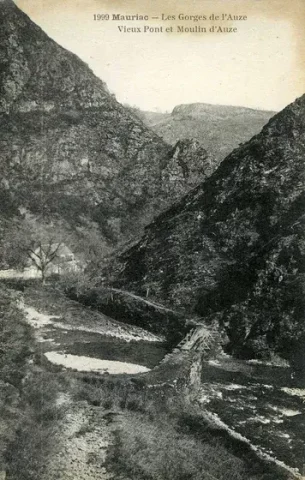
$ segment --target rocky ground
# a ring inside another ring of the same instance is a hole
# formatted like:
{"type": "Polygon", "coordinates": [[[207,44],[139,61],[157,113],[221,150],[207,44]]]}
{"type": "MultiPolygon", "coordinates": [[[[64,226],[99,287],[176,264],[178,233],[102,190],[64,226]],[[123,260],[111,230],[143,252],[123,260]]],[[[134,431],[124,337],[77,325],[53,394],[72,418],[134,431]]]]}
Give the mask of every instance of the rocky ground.
{"type": "Polygon", "coordinates": [[[56,435],[56,447],[47,457],[45,473],[41,480],[72,480],[76,479],[81,480],[106,480],[114,477],[107,470],[105,465],[107,449],[112,440],[112,428],[106,420],[105,409],[91,406],[86,402],[74,402],[69,395],[58,397],[58,400],[64,408],[65,412],[56,435]]]}

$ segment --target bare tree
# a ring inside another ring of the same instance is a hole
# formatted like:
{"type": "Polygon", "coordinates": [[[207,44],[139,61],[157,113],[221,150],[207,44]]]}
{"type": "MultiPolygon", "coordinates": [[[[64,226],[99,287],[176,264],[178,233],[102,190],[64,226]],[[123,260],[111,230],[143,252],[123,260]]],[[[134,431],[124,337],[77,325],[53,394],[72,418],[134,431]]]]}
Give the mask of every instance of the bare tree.
{"type": "Polygon", "coordinates": [[[2,263],[14,268],[23,268],[29,265],[29,261],[33,264],[41,274],[42,283],[45,283],[46,275],[52,263],[59,257],[60,249],[64,244],[61,234],[54,225],[40,222],[33,217],[29,217],[21,219],[16,219],[9,222],[5,225],[5,229],[1,233],[0,243],[2,254],[2,263]]]}
{"type": "Polygon", "coordinates": [[[37,268],[41,273],[42,283],[45,284],[46,275],[49,265],[55,260],[58,255],[59,250],[62,245],[61,243],[54,243],[51,238],[48,243],[43,245],[41,241],[36,249],[29,247],[27,253],[29,257],[34,263],[37,268]]]}

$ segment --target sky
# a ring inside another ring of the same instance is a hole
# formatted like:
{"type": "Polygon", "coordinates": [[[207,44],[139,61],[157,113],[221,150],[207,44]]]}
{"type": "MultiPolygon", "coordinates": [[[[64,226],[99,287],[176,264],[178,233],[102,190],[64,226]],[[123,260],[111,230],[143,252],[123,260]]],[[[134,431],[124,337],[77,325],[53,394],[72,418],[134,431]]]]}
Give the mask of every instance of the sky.
{"type": "Polygon", "coordinates": [[[89,65],[96,75],[106,82],[109,88],[119,101],[145,110],[170,111],[178,104],[200,102],[216,104],[239,105],[268,110],[280,110],[305,92],[305,0],[201,0],[168,0],[165,5],[163,0],[16,0],[16,4],[56,42],[76,54],[89,65]],[[130,15],[136,13],[149,16],[149,21],[128,22],[111,20],[113,14],[130,15]],[[121,33],[117,26],[163,28],[162,32],[121,33]],[[229,14],[248,17],[246,21],[214,21],[208,19],[212,15],[229,14]],[[178,25],[186,27],[206,27],[207,33],[177,33],[178,25]],[[177,19],[179,15],[205,15],[208,20],[197,22],[177,19]],[[213,26],[237,28],[237,33],[212,33],[208,30],[213,26]],[[109,14],[110,20],[94,20],[94,14],[109,14]],[[161,20],[162,13],[166,16],[176,16],[175,20],[161,20]],[[151,16],[158,16],[159,20],[152,20],[151,16]],[[164,31],[172,26],[173,32],[164,31]]]}

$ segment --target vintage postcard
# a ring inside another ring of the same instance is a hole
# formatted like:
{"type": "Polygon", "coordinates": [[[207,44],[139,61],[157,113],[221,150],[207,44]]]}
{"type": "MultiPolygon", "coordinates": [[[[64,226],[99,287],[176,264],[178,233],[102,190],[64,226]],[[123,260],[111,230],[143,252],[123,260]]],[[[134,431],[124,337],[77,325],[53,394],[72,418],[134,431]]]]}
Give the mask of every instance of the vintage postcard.
{"type": "Polygon", "coordinates": [[[0,0],[0,480],[289,480],[305,478],[305,208],[305,0],[170,0],[166,3],[158,0],[0,0]]]}

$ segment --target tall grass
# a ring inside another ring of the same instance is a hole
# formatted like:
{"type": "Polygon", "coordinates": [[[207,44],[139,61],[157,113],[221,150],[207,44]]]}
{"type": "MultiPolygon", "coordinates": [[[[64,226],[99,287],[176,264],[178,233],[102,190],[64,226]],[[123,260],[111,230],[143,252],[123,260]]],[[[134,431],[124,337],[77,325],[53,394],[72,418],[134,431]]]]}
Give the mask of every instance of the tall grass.
{"type": "Polygon", "coordinates": [[[167,417],[161,416],[152,422],[147,419],[140,414],[124,417],[124,418],[117,432],[109,459],[117,474],[127,473],[134,480],[143,479],[182,480],[248,480],[248,473],[243,461],[228,453],[220,444],[216,447],[208,443],[204,444],[189,435],[178,432],[169,422],[167,417]]]}
{"type": "Polygon", "coordinates": [[[0,443],[0,471],[6,471],[9,480],[40,480],[45,467],[46,452],[51,450],[54,437],[53,432],[61,415],[61,411],[56,405],[56,399],[61,386],[57,376],[51,372],[47,372],[36,364],[28,363],[35,358],[35,348],[31,330],[24,320],[22,312],[16,306],[18,295],[0,286],[0,402],[1,420],[0,443]]]}
{"type": "Polygon", "coordinates": [[[60,422],[64,413],[63,407],[57,406],[56,402],[61,386],[56,374],[39,370],[35,372],[27,378],[23,385],[22,395],[23,403],[23,415],[17,429],[14,437],[7,447],[6,456],[8,478],[11,480],[40,480],[45,472],[47,460],[52,451],[56,446],[56,437],[59,433],[60,422]]]}

